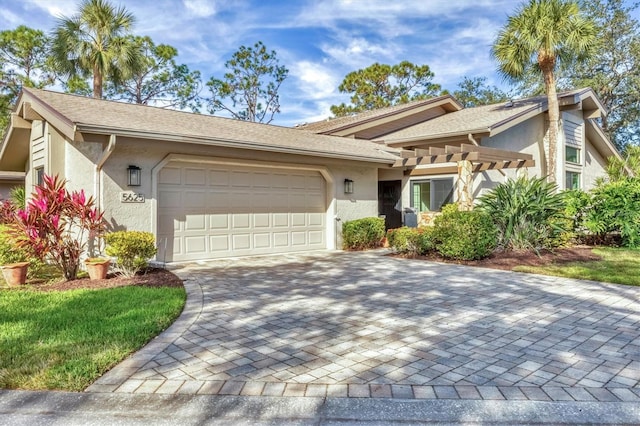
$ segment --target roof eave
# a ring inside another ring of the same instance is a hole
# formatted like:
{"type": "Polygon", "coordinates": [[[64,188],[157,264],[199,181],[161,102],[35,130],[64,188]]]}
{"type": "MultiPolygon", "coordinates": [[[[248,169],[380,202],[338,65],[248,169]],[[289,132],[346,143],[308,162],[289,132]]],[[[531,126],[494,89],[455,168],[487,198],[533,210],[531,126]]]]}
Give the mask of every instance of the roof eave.
{"type": "Polygon", "coordinates": [[[368,162],[388,164],[393,164],[396,158],[393,158],[392,154],[385,153],[389,158],[343,153],[338,153],[300,148],[290,148],[261,143],[237,140],[217,138],[211,138],[152,132],[83,124],[78,123],[75,130],[79,133],[84,133],[108,135],[115,134],[122,137],[126,137],[156,140],[162,140],[172,142],[190,143],[204,145],[215,145],[229,148],[250,149],[268,152],[273,152],[302,155],[320,156],[329,158],[344,159],[368,162]]]}

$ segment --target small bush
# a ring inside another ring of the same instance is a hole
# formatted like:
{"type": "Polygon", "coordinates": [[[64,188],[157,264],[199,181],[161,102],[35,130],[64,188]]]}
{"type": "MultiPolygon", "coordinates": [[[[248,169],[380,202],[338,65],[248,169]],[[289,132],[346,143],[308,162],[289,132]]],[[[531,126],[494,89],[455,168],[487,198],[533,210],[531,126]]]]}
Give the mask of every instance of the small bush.
{"type": "Polygon", "coordinates": [[[29,260],[29,255],[27,251],[19,247],[12,235],[12,232],[9,226],[5,225],[0,225],[0,265],[12,264],[13,263],[24,262],[29,260]]]}
{"type": "Polygon", "coordinates": [[[108,255],[116,258],[116,263],[115,267],[124,275],[128,277],[134,276],[137,272],[148,266],[148,260],[155,256],[157,249],[155,245],[155,239],[152,233],[141,231],[119,231],[111,233],[105,235],[106,248],[105,251],[108,255]]]}
{"type": "Polygon", "coordinates": [[[437,252],[446,258],[465,260],[473,260],[485,258],[490,255],[496,246],[497,238],[497,230],[489,215],[481,211],[458,211],[457,206],[443,208],[443,214],[434,219],[433,238],[437,252]]]}
{"type": "Polygon", "coordinates": [[[625,247],[634,248],[640,247],[640,178],[629,178],[618,181],[606,183],[596,188],[593,192],[592,204],[586,215],[585,225],[589,231],[602,238],[609,234],[619,234],[625,247]]]}
{"type": "Polygon", "coordinates": [[[417,228],[401,227],[403,228],[392,229],[387,232],[387,239],[390,247],[400,253],[412,255],[423,255],[434,249],[432,234],[432,228],[417,228]]]}
{"type": "Polygon", "coordinates": [[[353,250],[362,250],[372,248],[379,247],[385,234],[385,222],[383,218],[371,217],[344,222],[342,228],[343,242],[343,248],[353,250]]]}

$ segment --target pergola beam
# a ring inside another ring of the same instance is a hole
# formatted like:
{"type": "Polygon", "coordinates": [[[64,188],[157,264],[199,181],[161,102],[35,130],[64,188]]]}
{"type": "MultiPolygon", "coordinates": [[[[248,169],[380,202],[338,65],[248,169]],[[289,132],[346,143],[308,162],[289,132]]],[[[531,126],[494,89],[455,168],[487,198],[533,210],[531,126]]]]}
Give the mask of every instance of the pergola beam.
{"type": "Polygon", "coordinates": [[[400,153],[403,158],[398,160],[394,163],[393,167],[413,167],[421,165],[425,165],[457,162],[462,161],[469,161],[480,164],[489,163],[502,164],[506,162],[533,161],[533,156],[529,154],[467,144],[462,144],[459,146],[454,146],[448,145],[443,148],[431,147],[427,150],[415,150],[412,156],[409,151],[404,150],[400,153]]]}
{"type": "MultiPolygon", "coordinates": [[[[535,161],[531,160],[518,160],[514,161],[508,161],[492,162],[473,164],[473,173],[491,170],[509,169],[516,168],[531,167],[535,165],[535,161]]],[[[428,176],[444,174],[454,174],[458,172],[457,166],[445,166],[441,167],[437,167],[418,169],[413,169],[405,171],[405,175],[412,176],[428,176]]]]}

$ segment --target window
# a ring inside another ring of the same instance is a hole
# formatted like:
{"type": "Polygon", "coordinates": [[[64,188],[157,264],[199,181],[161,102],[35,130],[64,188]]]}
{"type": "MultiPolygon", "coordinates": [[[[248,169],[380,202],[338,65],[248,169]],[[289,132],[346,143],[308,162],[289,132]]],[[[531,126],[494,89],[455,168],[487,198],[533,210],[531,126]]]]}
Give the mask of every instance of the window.
{"type": "Polygon", "coordinates": [[[411,205],[417,212],[434,211],[439,211],[443,205],[451,202],[453,190],[453,179],[448,178],[446,179],[436,179],[416,181],[412,181],[411,188],[411,205]]]}
{"type": "Polygon", "coordinates": [[[35,184],[39,186],[43,184],[44,170],[44,168],[43,167],[39,167],[35,169],[35,184]]]}
{"type": "Polygon", "coordinates": [[[580,189],[580,173],[567,171],[566,173],[565,184],[565,188],[571,190],[575,190],[580,189]]]}
{"type": "Polygon", "coordinates": [[[580,150],[579,148],[567,145],[565,148],[565,161],[570,163],[579,164],[581,163],[580,150]]]}

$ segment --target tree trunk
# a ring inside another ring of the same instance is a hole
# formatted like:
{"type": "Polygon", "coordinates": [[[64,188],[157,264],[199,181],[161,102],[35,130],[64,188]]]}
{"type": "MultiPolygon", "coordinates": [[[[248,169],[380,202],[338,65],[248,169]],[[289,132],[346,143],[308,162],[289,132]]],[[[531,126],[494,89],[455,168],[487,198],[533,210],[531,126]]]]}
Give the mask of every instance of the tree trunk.
{"type": "Polygon", "coordinates": [[[557,150],[560,114],[554,72],[555,60],[552,65],[541,66],[543,74],[548,103],[549,126],[548,133],[548,145],[549,147],[547,155],[547,178],[548,182],[556,183],[557,159],[557,150]]]}
{"type": "Polygon", "coordinates": [[[103,82],[103,78],[101,73],[97,66],[94,66],[93,75],[93,97],[99,99],[103,98],[102,97],[103,82]]]}

